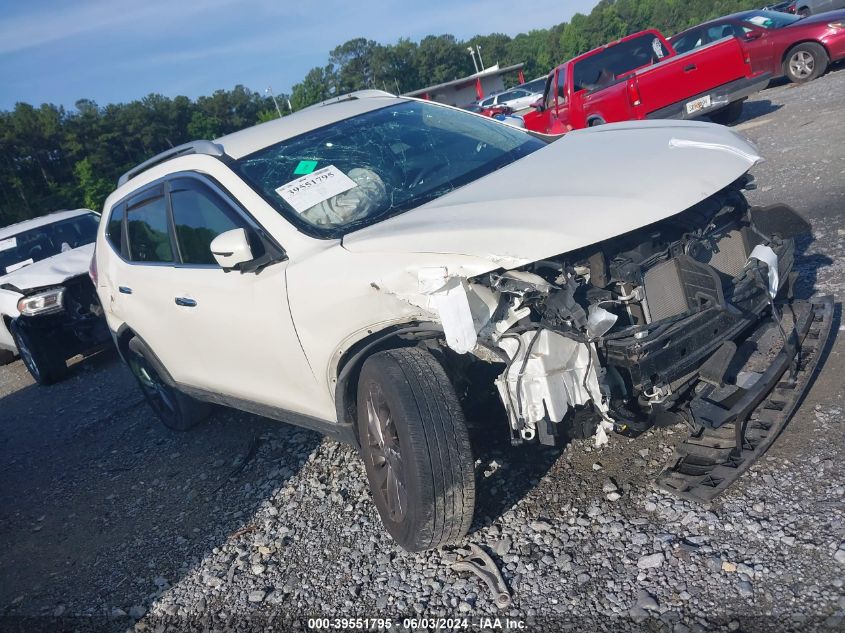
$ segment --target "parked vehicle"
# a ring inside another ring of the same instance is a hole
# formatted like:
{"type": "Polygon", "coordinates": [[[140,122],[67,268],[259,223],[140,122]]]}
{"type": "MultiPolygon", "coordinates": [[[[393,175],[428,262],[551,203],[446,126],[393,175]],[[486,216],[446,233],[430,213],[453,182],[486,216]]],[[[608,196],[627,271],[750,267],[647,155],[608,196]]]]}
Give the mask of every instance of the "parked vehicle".
{"type": "Polygon", "coordinates": [[[787,0],[789,1],[780,2],[762,7],[763,10],[777,11],[780,12],[790,13],[794,14],[796,11],[796,0],[787,0]]]}
{"type": "Polygon", "coordinates": [[[488,108],[498,105],[502,105],[508,107],[513,111],[517,111],[529,108],[533,102],[537,99],[538,94],[519,87],[496,94],[490,96],[478,102],[481,107],[488,108]]]}
{"type": "Polygon", "coordinates": [[[477,103],[462,106],[462,109],[489,117],[493,117],[499,115],[509,115],[513,113],[513,109],[505,105],[495,105],[488,107],[481,106],[477,103]]]}
{"type": "Polygon", "coordinates": [[[19,354],[29,372],[39,384],[49,384],[63,378],[67,371],[67,359],[108,341],[109,335],[96,294],[88,273],[93,254],[99,215],[86,208],[72,211],[64,211],[0,228],[0,351],[9,360],[19,354]]]}
{"type": "Polygon", "coordinates": [[[389,533],[405,549],[424,550],[463,536],[472,520],[476,480],[469,425],[487,435],[501,431],[514,443],[553,444],[558,436],[593,436],[602,444],[611,429],[634,436],[653,425],[684,422],[695,429],[697,447],[718,438],[719,448],[675,462],[660,484],[685,496],[708,498],[722,490],[770,444],[807,388],[832,320],[832,304],[793,301],[776,328],[782,297],[791,297],[793,236],[808,230],[805,220],[786,206],[750,208],[742,193],[752,180],[747,171],[760,160],[755,146],[727,128],[696,122],[634,122],[568,134],[556,142],[440,104],[363,90],[224,137],[173,148],[126,173],[106,202],[95,249],[97,287],[114,340],[155,412],[171,428],[186,429],[200,421],[214,402],[314,429],[360,447],[376,506],[389,533]],[[466,417],[464,410],[488,397],[501,403],[503,419],[466,417]],[[777,399],[762,424],[742,424],[766,397],[777,399]],[[736,454],[724,437],[736,426],[736,454]],[[804,337],[800,366],[792,362],[804,337]]]}
{"type": "Polygon", "coordinates": [[[741,116],[743,100],[766,86],[771,75],[753,71],[739,42],[733,38],[726,38],[706,47],[679,55],[660,32],[651,30],[637,33],[579,56],[559,66],[550,73],[543,98],[534,104],[536,111],[524,116],[526,127],[531,130],[552,134],[601,124],[635,119],[696,118],[707,115],[718,123],[731,123],[741,116]]]}
{"type": "Polygon", "coordinates": [[[736,37],[742,41],[755,71],[769,73],[774,77],[785,76],[795,83],[803,83],[816,78],[825,72],[830,62],[845,58],[845,10],[802,19],[792,15],[772,11],[754,10],[734,14],[699,25],[672,37],[670,41],[678,53],[687,52],[727,37],[736,37]]]}
{"type": "Polygon", "coordinates": [[[792,12],[804,17],[809,16],[814,16],[823,13],[841,9],[845,9],[845,0],[795,0],[792,4],[793,8],[792,12]]]}
{"type": "Polygon", "coordinates": [[[539,96],[543,93],[547,79],[546,75],[538,78],[524,83],[516,86],[531,93],[539,96]]]}

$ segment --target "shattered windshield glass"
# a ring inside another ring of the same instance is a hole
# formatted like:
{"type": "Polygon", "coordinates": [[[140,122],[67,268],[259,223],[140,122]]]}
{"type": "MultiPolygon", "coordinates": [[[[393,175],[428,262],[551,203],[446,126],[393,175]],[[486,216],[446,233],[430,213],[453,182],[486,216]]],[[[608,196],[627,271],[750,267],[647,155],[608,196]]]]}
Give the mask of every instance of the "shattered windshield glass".
{"type": "Polygon", "coordinates": [[[237,161],[235,168],[243,178],[282,213],[307,232],[326,237],[338,236],[425,203],[494,171],[543,147],[545,143],[515,128],[454,109],[417,102],[406,102],[360,115],[304,134],[263,149],[237,161]]]}
{"type": "Polygon", "coordinates": [[[61,221],[40,226],[0,239],[0,275],[8,274],[39,261],[94,242],[100,216],[90,213],[61,221]]]}

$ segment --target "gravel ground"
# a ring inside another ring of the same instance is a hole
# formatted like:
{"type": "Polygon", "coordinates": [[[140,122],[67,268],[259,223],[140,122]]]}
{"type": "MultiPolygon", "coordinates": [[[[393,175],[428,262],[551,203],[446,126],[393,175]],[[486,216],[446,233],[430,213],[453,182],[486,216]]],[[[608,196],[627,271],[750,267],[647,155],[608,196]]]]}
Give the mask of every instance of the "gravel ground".
{"type": "MultiPolygon", "coordinates": [[[[680,501],[657,490],[652,481],[684,434],[680,428],[652,430],[636,440],[614,436],[608,446],[596,450],[585,440],[554,451],[536,447],[511,451],[495,443],[482,447],[478,465],[478,508],[472,533],[458,546],[416,555],[401,551],[383,532],[368,493],[363,467],[353,450],[299,429],[232,411],[220,411],[203,427],[181,435],[164,430],[142,402],[127,372],[109,352],[79,362],[70,380],[49,388],[36,388],[19,361],[0,369],[0,630],[30,631],[42,627],[150,631],[308,628],[308,618],[390,618],[393,628],[419,628],[403,618],[465,618],[470,631],[515,623],[527,630],[574,628],[621,631],[752,631],[845,630],[845,483],[842,379],[845,357],[840,335],[802,407],[770,452],[709,507],[680,501]],[[470,541],[490,551],[514,596],[511,607],[498,609],[488,588],[473,576],[449,568],[470,541]]],[[[815,238],[800,243],[801,293],[845,294],[845,127],[845,71],[839,69],[805,86],[779,85],[752,98],[737,129],[755,140],[768,161],[755,170],[760,188],[752,195],[756,203],[786,202],[806,212],[815,224],[815,238]]]]}

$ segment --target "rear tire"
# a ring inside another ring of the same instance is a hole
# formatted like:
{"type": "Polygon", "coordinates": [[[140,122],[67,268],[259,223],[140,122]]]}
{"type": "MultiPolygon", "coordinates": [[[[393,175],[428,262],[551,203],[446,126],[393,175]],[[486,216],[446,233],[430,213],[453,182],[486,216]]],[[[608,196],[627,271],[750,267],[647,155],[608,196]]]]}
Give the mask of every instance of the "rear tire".
{"type": "Polygon", "coordinates": [[[829,64],[829,60],[826,50],[820,44],[813,42],[805,42],[795,46],[787,52],[783,64],[784,75],[791,81],[795,83],[805,83],[813,80],[820,76],[826,71],[829,64]]]}
{"type": "Polygon", "coordinates": [[[10,363],[15,359],[15,355],[13,352],[5,350],[0,350],[0,366],[6,365],[10,363]]]}
{"type": "Polygon", "coordinates": [[[429,352],[416,348],[400,348],[375,354],[364,362],[358,385],[358,431],[371,492],[386,530],[399,545],[408,551],[422,551],[459,539],[468,532],[473,517],[475,497],[474,461],[464,416],[456,393],[444,369],[429,352]]]}
{"type": "Polygon", "coordinates": [[[722,125],[728,125],[737,122],[742,116],[744,100],[740,100],[731,103],[727,106],[709,115],[712,122],[722,125]]]}
{"type": "Polygon", "coordinates": [[[20,327],[16,320],[10,324],[10,331],[17,347],[22,361],[29,372],[38,384],[46,386],[59,381],[67,375],[68,369],[65,358],[60,357],[20,327]]]}
{"type": "Polygon", "coordinates": [[[207,418],[211,410],[211,405],[196,400],[179,391],[167,383],[153,364],[133,346],[131,340],[127,350],[127,360],[129,367],[150,407],[165,426],[175,431],[186,431],[192,428],[207,418]]]}

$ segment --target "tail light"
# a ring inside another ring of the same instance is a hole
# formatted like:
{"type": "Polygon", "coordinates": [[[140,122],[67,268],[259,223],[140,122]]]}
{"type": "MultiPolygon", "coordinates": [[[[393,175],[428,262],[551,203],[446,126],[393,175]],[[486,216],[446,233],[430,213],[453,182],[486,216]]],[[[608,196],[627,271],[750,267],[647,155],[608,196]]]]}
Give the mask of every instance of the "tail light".
{"type": "Polygon", "coordinates": [[[96,288],[98,281],[98,274],[96,258],[96,250],[92,256],[92,257],[88,272],[89,276],[93,283],[96,288]]]}
{"type": "Polygon", "coordinates": [[[630,102],[632,106],[639,106],[641,102],[641,97],[636,76],[633,76],[628,79],[627,84],[627,91],[630,102]]]}

